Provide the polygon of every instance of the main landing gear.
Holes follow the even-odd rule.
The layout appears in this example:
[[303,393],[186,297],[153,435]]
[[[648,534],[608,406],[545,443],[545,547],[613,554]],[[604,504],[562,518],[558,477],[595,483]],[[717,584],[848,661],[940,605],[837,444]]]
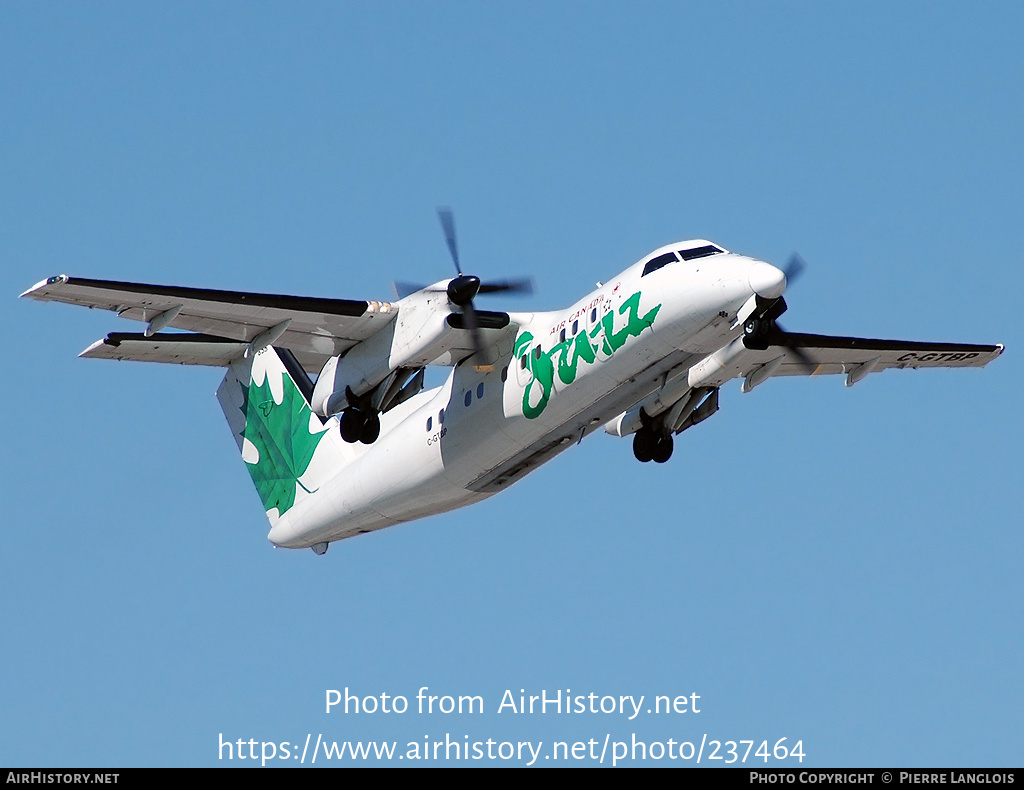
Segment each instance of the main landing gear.
[[364,411],[350,406],[342,411],[339,421],[340,432],[343,440],[349,443],[361,442],[365,444],[371,444],[378,438],[380,431],[380,425],[379,416],[374,412]]
[[665,463],[671,456],[673,449],[673,436],[669,433],[663,433],[644,426],[634,434],[633,451],[637,460],[645,463],[653,460],[657,463]]

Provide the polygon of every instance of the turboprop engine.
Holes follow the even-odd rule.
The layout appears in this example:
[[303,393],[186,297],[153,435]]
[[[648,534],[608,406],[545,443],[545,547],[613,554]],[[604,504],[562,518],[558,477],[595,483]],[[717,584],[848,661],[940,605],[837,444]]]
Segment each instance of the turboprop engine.
[[474,311],[472,323],[467,322],[465,308],[452,298],[452,283],[459,283],[459,277],[414,291],[395,303],[397,317],[381,330],[342,354],[328,360],[317,379],[311,401],[313,411],[324,418],[341,414],[341,435],[347,442],[373,443],[379,434],[379,414],[422,390],[423,368],[431,364],[449,366],[474,355],[480,365],[488,363],[489,348],[483,348],[482,332],[509,327],[509,316],[505,313]]
[[372,443],[380,432],[378,414],[412,396],[422,388],[422,369],[430,363],[447,364],[471,351],[468,338],[459,337],[465,333],[452,332],[448,319],[451,315],[442,292],[424,290],[410,295],[397,302],[397,318],[378,332],[341,355],[328,360],[317,379],[311,401],[312,410],[323,418],[342,413],[341,432],[346,441]]
[[504,329],[511,323],[508,314],[475,310],[473,300],[479,294],[501,294],[532,293],[532,282],[527,279],[482,282],[479,277],[463,273],[459,260],[453,215],[448,207],[440,207],[438,214],[458,277],[423,287],[396,283],[395,287],[401,298],[397,303],[397,318],[386,327],[341,355],[330,359],[317,379],[312,398],[312,410],[324,418],[341,413],[340,430],[344,441],[371,443],[380,435],[379,414],[423,389],[423,368],[429,364],[452,365],[472,355],[479,370],[489,370],[494,360],[493,351],[484,340],[483,330]]

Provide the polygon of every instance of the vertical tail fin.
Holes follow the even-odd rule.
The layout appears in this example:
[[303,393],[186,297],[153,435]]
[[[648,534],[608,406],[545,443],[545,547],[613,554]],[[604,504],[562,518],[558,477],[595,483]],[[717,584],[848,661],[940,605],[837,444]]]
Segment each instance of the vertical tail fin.
[[327,435],[326,426],[309,406],[313,384],[288,349],[266,347],[248,359],[241,359],[232,364],[217,392],[218,399],[272,525],[305,496],[315,493],[324,477],[326,463],[313,463],[321,443],[326,448],[332,442],[321,442]]

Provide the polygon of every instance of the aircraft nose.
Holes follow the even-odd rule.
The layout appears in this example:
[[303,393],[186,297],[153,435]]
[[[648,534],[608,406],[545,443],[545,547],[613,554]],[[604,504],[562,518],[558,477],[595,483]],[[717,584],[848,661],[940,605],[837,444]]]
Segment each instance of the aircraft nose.
[[786,287],[786,277],[783,271],[765,262],[757,261],[751,267],[748,274],[748,282],[753,292],[761,297],[775,299],[782,295]]

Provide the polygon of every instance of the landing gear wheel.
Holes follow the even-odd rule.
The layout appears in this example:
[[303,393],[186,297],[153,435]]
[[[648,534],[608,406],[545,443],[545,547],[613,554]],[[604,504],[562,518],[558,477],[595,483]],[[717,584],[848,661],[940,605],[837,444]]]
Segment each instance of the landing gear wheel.
[[672,456],[674,442],[671,434],[658,438],[653,450],[652,459],[657,463],[665,463]]
[[653,433],[645,428],[642,428],[635,433],[633,443],[633,451],[636,458],[643,463],[647,463],[653,459],[657,440]]
[[348,443],[354,443],[360,440],[366,425],[367,420],[365,415],[361,412],[353,408],[347,408],[342,413],[339,422],[340,433],[344,441]]
[[762,321],[758,319],[749,319],[744,326],[744,334],[749,337],[757,337],[764,334],[764,325]]
[[372,413],[365,416],[365,421],[361,432],[359,436],[359,441],[365,444],[371,444],[378,438],[380,431],[380,423],[378,415]]

